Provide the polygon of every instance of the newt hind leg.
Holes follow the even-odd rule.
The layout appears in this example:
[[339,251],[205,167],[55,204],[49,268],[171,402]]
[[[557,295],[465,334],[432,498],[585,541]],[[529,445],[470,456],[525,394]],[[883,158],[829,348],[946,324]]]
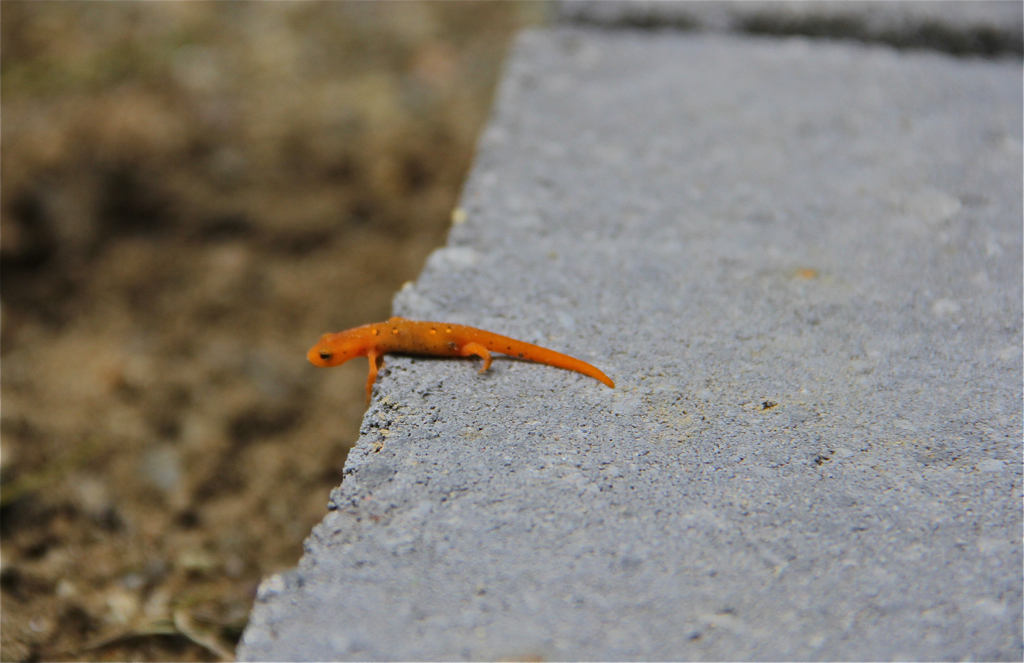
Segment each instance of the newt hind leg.
[[492,361],[492,357],[488,349],[479,343],[471,342],[464,345],[460,350],[461,356],[467,357],[475,355],[481,357],[484,361],[484,366],[477,372],[482,374],[490,368]]

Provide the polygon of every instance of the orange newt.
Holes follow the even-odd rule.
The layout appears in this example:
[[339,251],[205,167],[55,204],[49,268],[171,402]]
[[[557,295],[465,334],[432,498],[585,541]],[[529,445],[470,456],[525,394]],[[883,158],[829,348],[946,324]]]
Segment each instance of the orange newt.
[[581,373],[599,380],[614,389],[614,382],[597,368],[578,359],[535,345],[468,326],[435,322],[415,321],[393,316],[387,322],[365,325],[337,333],[324,334],[308,352],[307,357],[312,364],[321,367],[338,366],[356,357],[366,356],[369,361],[369,376],[366,384],[367,404],[371,398],[373,385],[385,353],[394,353],[460,357],[479,356],[485,361],[479,373],[488,370],[492,362],[491,352],[496,352]]

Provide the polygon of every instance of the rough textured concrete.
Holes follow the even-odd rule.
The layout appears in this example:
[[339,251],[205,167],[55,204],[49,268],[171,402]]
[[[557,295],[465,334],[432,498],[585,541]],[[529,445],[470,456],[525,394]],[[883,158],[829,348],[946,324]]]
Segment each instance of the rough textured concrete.
[[848,1],[844,0],[750,1],[575,0],[557,3],[557,19],[564,23],[651,29],[674,29],[780,35],[800,35],[883,43],[905,48],[921,48],[958,54],[974,54],[990,56],[1011,55],[1019,58],[1024,52],[1024,3],[1009,1],[924,1],[906,2]]
[[466,216],[414,285],[396,298],[396,314],[472,324],[568,352],[605,369],[619,388],[558,369],[499,358],[485,376],[474,361],[390,357],[330,513],[311,535],[300,568],[265,580],[239,650],[241,659],[263,659],[1021,659],[1022,73],[1020,62],[996,62],[823,42],[563,29],[524,34],[513,57],[463,200]]

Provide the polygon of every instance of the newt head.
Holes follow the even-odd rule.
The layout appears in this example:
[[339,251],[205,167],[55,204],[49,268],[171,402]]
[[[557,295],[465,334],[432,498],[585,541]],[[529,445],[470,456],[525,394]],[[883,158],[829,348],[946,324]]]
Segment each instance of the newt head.
[[338,366],[356,357],[365,355],[365,343],[360,339],[344,333],[328,333],[323,335],[313,347],[307,352],[307,359],[314,365],[320,367],[331,367]]

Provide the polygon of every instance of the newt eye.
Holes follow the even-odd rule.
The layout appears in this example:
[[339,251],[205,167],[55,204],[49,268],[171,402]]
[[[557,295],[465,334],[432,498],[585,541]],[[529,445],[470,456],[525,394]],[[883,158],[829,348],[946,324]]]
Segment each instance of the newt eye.
[[329,361],[332,357],[332,353],[324,351],[320,351],[319,353],[319,357],[323,360],[325,361]]

